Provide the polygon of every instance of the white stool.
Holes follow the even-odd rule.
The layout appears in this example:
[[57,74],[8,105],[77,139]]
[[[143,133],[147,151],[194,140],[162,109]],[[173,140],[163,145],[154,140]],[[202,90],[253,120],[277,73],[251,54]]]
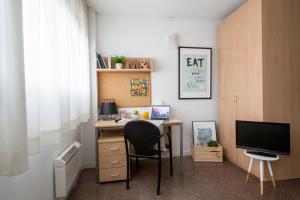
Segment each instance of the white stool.
[[250,161],[248,169],[248,171],[246,179],[246,183],[248,182],[249,176],[250,175],[253,163],[253,159],[259,160],[260,164],[260,183],[261,195],[263,195],[263,190],[264,172],[264,161],[266,161],[268,166],[269,172],[272,180],[273,186],[274,187],[276,187],[276,185],[272,169],[271,165],[271,161],[275,161],[279,159],[279,157],[277,154],[276,157],[270,157],[258,155],[251,154],[246,152],[245,150],[244,154],[249,157],[251,158]]

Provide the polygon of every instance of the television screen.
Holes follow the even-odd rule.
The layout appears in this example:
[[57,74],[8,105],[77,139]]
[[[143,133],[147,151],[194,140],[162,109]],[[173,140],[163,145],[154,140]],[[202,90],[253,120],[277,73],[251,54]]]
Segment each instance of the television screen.
[[236,144],[237,148],[241,148],[260,151],[260,152],[273,153],[290,154],[290,125],[286,123],[275,123],[263,122],[241,121],[236,121]]

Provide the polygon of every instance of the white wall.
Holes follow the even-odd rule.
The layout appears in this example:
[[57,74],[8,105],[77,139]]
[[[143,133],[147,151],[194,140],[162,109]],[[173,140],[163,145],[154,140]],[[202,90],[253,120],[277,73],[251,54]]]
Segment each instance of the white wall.
[[[154,18],[137,16],[117,15],[101,15],[97,14],[97,48],[106,54],[112,55],[121,54],[125,56],[139,56],[152,57],[154,61],[154,71],[152,74],[152,103],[163,101],[172,106],[172,117],[181,118],[184,122],[184,154],[191,154],[192,134],[192,120],[217,120],[217,103],[216,54],[215,54],[217,27],[218,21],[209,21],[161,18]],[[212,86],[212,100],[178,100],[178,54],[177,50],[168,50],[168,34],[177,33],[179,36],[179,44],[182,46],[205,47],[213,47],[213,62],[212,71],[213,75]],[[179,154],[178,129],[174,129],[174,154]]]
[[26,172],[22,174],[17,176],[7,177],[0,177],[0,199],[3,200],[53,200],[55,196],[54,193],[54,173],[53,162],[56,157],[60,153],[70,144],[74,141],[80,141],[80,135],[77,129],[76,133],[72,133],[68,135],[66,135],[64,139],[60,144],[51,146],[41,147],[41,151],[38,155],[30,156],[29,159],[29,168]]

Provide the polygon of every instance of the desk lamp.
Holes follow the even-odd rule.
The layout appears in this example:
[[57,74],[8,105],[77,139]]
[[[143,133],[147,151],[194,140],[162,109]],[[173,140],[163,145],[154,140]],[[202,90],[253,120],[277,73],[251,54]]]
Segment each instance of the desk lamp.
[[100,113],[100,119],[105,120],[112,120],[117,118],[118,112],[115,100],[113,99],[104,99],[102,103],[101,102]]

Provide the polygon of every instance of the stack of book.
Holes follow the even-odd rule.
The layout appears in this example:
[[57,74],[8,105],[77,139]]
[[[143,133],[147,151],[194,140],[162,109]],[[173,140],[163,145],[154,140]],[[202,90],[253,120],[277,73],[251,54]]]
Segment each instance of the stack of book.
[[96,53],[97,57],[98,67],[100,69],[111,69],[111,60],[110,62],[111,58],[109,57],[107,57],[107,61],[104,57],[104,56],[99,53]]

